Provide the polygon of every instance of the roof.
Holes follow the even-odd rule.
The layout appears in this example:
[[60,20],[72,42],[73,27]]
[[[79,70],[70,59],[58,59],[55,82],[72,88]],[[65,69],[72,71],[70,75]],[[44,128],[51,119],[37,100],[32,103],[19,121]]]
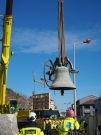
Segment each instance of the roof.
[[81,104],[85,105],[88,105],[95,104],[96,99],[92,99],[87,101]]
[[79,100],[78,100],[80,105],[84,104],[88,105],[86,104],[95,104],[95,102],[97,98],[96,96],[91,95],[86,97],[85,97]]

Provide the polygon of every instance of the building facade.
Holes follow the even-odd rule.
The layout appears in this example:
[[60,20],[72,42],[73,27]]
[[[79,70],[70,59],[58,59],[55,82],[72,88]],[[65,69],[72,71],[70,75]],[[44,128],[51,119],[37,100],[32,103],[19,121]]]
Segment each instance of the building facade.
[[97,99],[97,97],[95,96],[91,96],[93,95],[89,96],[83,98],[79,100],[78,99],[76,103],[77,105],[77,116],[80,117],[93,116],[95,115],[95,102]]
[[40,94],[33,94],[33,109],[50,109],[55,110],[56,108],[54,101],[51,99],[51,97],[50,93],[44,93]]

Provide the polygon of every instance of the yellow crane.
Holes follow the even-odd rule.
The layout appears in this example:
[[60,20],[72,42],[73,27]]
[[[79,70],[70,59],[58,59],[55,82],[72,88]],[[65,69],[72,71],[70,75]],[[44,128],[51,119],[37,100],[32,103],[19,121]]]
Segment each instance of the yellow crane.
[[1,41],[2,41],[1,57],[0,66],[0,112],[3,113],[7,112],[8,111],[7,109],[6,96],[6,92],[7,76],[8,72],[9,60],[11,53],[12,55],[10,48],[11,35],[12,27],[12,18],[13,20],[12,14],[12,10],[13,0],[6,0],[6,9],[3,21],[3,36]]

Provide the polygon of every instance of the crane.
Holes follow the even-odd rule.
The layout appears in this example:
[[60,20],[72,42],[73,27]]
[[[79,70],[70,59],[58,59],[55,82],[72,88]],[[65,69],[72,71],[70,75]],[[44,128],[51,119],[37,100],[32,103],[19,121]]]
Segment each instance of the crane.
[[9,59],[12,54],[11,50],[10,49],[11,36],[12,26],[12,19],[13,21],[12,12],[13,0],[6,0],[6,9],[3,21],[3,36],[1,41],[2,43],[1,55],[0,68],[0,109],[1,113],[3,113],[7,112],[6,96],[6,92],[7,78],[8,73]]

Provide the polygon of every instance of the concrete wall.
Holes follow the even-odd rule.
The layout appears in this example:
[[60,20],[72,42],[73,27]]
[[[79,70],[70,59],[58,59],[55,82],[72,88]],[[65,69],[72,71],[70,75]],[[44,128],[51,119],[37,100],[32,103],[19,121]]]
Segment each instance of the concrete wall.
[[0,135],[19,135],[18,130],[16,116],[15,114],[0,114]]
[[93,116],[89,116],[87,119],[87,125],[88,123],[87,131],[87,135],[96,135],[95,131],[96,129],[95,117]]

